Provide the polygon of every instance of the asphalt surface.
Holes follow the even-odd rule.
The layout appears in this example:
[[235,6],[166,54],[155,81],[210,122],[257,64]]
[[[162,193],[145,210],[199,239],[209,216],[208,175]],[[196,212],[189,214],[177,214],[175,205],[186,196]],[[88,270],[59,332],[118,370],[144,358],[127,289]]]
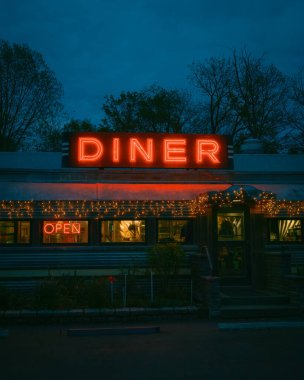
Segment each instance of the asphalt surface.
[[[19,325],[0,327],[1,331],[8,330],[8,337],[0,337],[0,379],[42,380],[79,379],[128,379],[132,380],[143,379],[147,380],[163,379],[173,380],[178,379],[242,379],[246,380],[281,379],[304,379],[304,328],[256,329],[220,330],[215,322],[196,320],[166,322],[154,323],[85,325],[75,324],[37,326]],[[129,326],[134,327],[160,326],[160,333],[143,334],[80,336],[68,336],[68,329],[87,328],[124,328]]]

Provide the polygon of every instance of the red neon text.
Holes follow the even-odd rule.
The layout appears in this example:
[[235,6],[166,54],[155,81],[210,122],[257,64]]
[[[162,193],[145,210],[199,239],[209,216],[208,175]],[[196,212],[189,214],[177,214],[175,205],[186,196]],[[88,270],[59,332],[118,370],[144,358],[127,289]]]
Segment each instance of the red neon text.
[[219,151],[220,149],[219,145],[216,141],[212,140],[208,140],[200,139],[196,141],[196,162],[201,164],[204,160],[204,158],[210,159],[211,161],[212,162],[217,164],[221,162],[220,161],[216,155]]
[[73,166],[88,167],[129,167],[170,168],[226,168],[229,166],[228,152],[228,145],[225,136],[192,134],[176,134],[138,133],[134,134],[124,133],[89,133],[84,136],[79,133],[71,138],[70,164]]
[[164,152],[164,162],[185,162],[187,161],[187,157],[185,156],[186,152],[186,140],[184,139],[165,139],[163,144]]
[[153,162],[153,140],[149,138],[147,140],[147,147],[145,150],[144,148],[138,140],[137,138],[131,138],[130,141],[130,162],[136,162],[136,153],[137,151],[146,162]]
[[118,163],[120,160],[120,139],[118,138],[113,138],[113,161],[114,163]]
[[64,234],[80,234],[81,229],[80,224],[81,223],[75,222],[70,223],[68,222],[57,222],[53,223],[49,222],[44,224],[43,230],[45,234],[53,234],[57,233]]
[[96,138],[92,137],[79,137],[78,142],[78,161],[83,162],[94,162],[100,159],[103,153],[103,146],[100,140]]

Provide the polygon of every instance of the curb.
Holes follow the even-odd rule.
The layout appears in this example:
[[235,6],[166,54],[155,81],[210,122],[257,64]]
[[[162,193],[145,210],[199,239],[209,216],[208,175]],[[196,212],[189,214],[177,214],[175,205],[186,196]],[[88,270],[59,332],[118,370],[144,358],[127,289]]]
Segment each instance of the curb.
[[228,323],[218,323],[218,328],[221,330],[235,330],[258,329],[269,329],[292,328],[304,328],[304,321],[265,321],[261,322],[240,322],[232,323],[234,322]]
[[9,333],[9,331],[7,330],[0,330],[0,338],[4,337],[8,337]]
[[8,310],[0,313],[0,321],[8,321],[12,322],[42,320],[53,320],[57,318],[64,319],[74,319],[78,321],[82,319],[105,320],[105,321],[112,320],[116,320],[135,319],[153,317],[188,317],[199,316],[200,308],[196,306],[183,306],[179,307],[148,307],[144,308],[138,307],[114,308],[98,308],[90,309],[86,308],[82,309],[50,310]]
[[148,326],[146,327],[130,327],[108,328],[102,328],[70,329],[67,330],[67,336],[91,336],[112,335],[120,335],[151,334],[160,333],[160,326]]

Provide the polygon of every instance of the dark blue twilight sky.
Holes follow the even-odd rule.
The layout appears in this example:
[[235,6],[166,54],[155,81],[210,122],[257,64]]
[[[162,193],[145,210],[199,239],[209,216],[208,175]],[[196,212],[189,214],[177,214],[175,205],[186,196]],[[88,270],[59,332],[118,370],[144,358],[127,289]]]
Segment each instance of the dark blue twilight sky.
[[63,85],[65,93],[64,102],[69,117],[82,119],[86,118],[97,124],[102,115],[101,105],[106,94],[118,95],[123,90],[140,90],[149,85],[154,84],[170,88],[188,88],[189,64],[194,61],[202,61],[211,56],[226,56],[231,54],[232,50],[246,47],[247,51],[257,56],[266,53],[266,62],[273,63],[286,74],[295,73],[299,67],[304,66],[304,0],[298,0],[147,0],[0,0],[0,38],[13,42],[26,43],[32,48],[41,52],[49,65]]

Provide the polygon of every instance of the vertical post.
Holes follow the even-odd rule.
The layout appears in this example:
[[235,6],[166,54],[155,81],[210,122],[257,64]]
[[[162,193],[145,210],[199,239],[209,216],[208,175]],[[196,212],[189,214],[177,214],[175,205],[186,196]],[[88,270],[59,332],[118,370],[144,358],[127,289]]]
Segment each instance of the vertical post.
[[115,276],[114,278],[111,274],[108,278],[108,280],[110,284],[110,292],[111,300],[111,304],[113,304],[114,300],[114,282],[116,281]]
[[114,293],[113,282],[111,282],[110,285],[111,299],[111,304],[113,304],[114,300]]
[[205,295],[209,312],[209,318],[215,318],[220,316],[221,310],[221,306],[220,285],[220,281],[219,277],[209,276],[203,276],[202,279],[204,281],[205,289]]
[[190,305],[194,304],[193,303],[193,281],[191,277],[190,282]]
[[151,269],[150,274],[150,300],[151,304],[153,303],[154,299],[153,281],[153,273]]
[[123,301],[123,306],[126,307],[127,293],[127,274],[124,274],[124,286]]

